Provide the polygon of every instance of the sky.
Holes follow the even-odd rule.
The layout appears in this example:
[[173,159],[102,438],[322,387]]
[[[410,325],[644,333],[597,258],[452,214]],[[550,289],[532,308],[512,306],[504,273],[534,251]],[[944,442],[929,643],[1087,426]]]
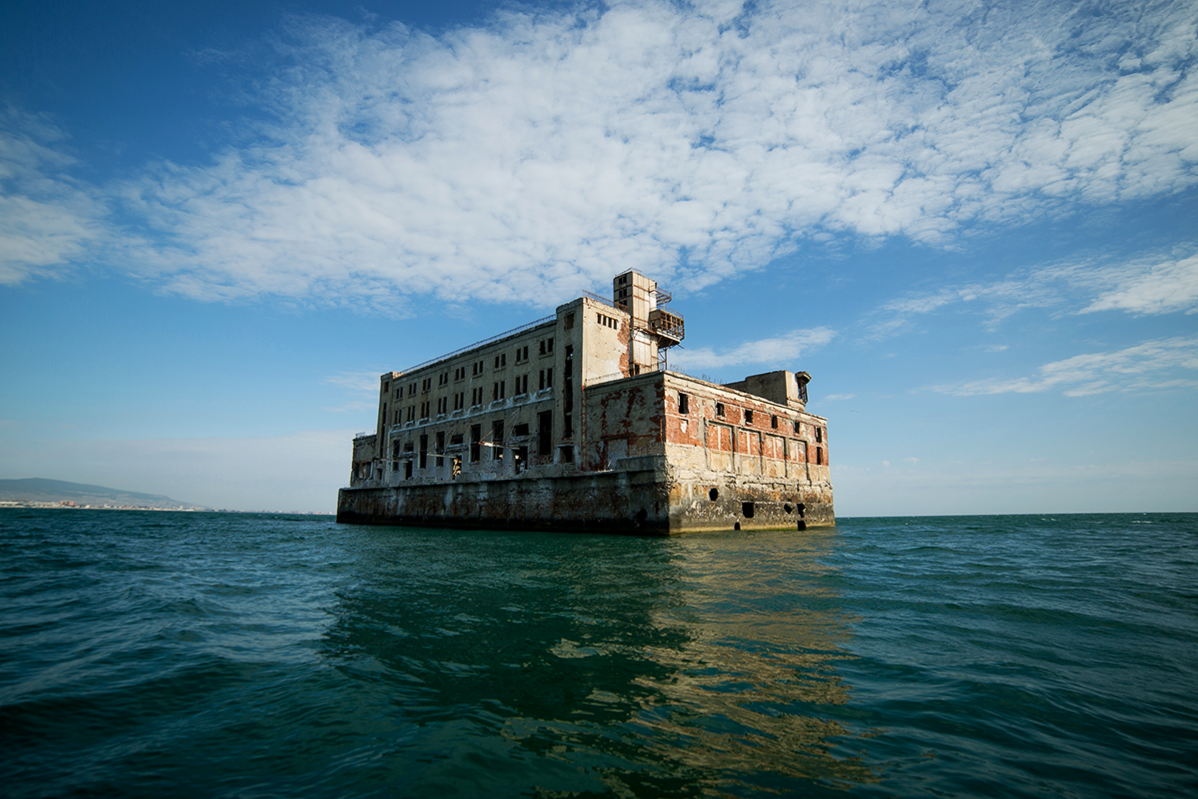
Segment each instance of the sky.
[[1021,513],[1198,511],[1198,11],[1193,2],[526,2],[174,2],[2,1],[0,64],[0,478],[45,477],[161,494],[214,508],[332,512],[349,472],[352,435],[373,428],[379,373],[405,368],[538,318],[586,290],[607,295],[614,275],[633,267],[669,290],[688,330],[669,367],[722,383],[778,368],[811,372],[809,411],[827,417],[837,516]]

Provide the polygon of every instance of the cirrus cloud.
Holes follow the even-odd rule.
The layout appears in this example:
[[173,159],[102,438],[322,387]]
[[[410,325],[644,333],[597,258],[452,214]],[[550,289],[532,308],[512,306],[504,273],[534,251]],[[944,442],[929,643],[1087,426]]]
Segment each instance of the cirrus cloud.
[[[1193,69],[1198,10],[1186,3],[1113,4],[1084,15],[1064,2],[1021,4],[828,2],[675,4],[647,0],[559,11],[519,10],[497,13],[485,23],[433,36],[396,24],[376,28],[324,17],[294,19],[276,41],[276,56],[251,98],[274,121],[244,125],[236,141],[204,165],[161,164],[104,192],[132,225],[107,245],[106,257],[175,292],[213,301],[272,295],[335,303],[396,304],[413,295],[553,304],[630,267],[697,290],[830,235],[900,236],[929,245],[951,245],[964,228],[1012,223],[1081,202],[1110,203],[1176,191],[1195,184],[1198,73]],[[95,237],[66,229],[18,232],[9,275],[28,265],[77,258]]]

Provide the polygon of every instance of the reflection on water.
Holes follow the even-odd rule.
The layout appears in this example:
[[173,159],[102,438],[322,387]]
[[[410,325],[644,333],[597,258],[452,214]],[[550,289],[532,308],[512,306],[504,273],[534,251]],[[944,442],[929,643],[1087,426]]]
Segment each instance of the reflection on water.
[[850,689],[836,673],[851,621],[840,608],[835,572],[820,564],[836,541],[835,530],[797,535],[734,533],[668,540],[396,530],[362,530],[358,584],[343,592],[325,643],[332,663],[360,681],[383,682],[393,720],[428,731],[413,747],[437,747],[461,769],[486,768],[483,752],[502,742],[505,758],[522,760],[529,790],[547,796],[581,789],[626,795],[718,793],[750,785],[754,790],[855,784],[873,779],[869,771],[842,750],[858,734],[827,713],[848,700]]

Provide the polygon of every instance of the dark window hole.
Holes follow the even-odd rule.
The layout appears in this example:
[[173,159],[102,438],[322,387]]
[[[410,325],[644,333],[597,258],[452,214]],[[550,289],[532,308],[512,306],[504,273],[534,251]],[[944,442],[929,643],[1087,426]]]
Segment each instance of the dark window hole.
[[718,489],[713,487],[709,490],[708,494],[710,501],[714,501],[718,500],[719,494]]
[[754,514],[754,502],[742,502],[742,513],[744,517],[749,519],[753,518]]

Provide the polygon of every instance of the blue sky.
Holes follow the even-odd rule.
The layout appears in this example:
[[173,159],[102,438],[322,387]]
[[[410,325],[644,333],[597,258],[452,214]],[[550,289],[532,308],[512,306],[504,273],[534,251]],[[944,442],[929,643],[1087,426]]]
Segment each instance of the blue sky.
[[687,340],[670,365],[721,382],[780,367],[812,373],[810,410],[828,417],[838,515],[1198,510],[1198,8],[1191,3],[531,3],[522,5],[304,2],[121,5],[51,2],[5,4],[0,51],[0,477],[48,477],[159,493],[220,508],[331,511],[348,473],[351,435],[373,426],[377,377],[545,315],[585,289],[607,293],[613,274],[634,267],[662,283],[687,321]]

